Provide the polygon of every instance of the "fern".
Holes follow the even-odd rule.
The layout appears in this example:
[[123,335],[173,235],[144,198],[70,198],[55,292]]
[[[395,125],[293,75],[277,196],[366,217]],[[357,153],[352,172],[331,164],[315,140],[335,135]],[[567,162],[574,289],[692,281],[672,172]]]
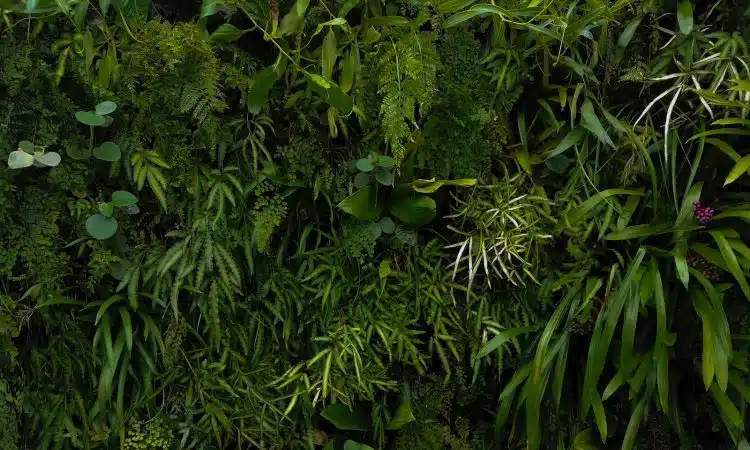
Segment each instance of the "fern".
[[413,130],[417,128],[420,117],[426,116],[432,106],[433,96],[436,90],[436,76],[440,64],[439,57],[434,45],[435,37],[434,33],[422,33],[412,32],[395,41],[385,42],[379,45],[380,57],[377,63],[378,92],[382,98],[379,114],[383,136],[397,163],[401,162],[405,155],[406,145],[412,134]]

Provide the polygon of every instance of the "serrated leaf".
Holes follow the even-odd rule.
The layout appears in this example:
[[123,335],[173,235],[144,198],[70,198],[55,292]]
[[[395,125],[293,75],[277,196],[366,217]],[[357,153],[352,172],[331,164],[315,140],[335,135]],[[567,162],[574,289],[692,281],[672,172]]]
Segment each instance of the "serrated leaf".
[[105,101],[96,105],[95,110],[96,115],[104,116],[113,113],[117,108],[117,103],[110,101]]
[[97,214],[89,217],[86,223],[86,228],[90,235],[96,239],[101,240],[107,239],[114,235],[117,230],[118,226],[117,220],[111,217],[106,217],[100,214]]
[[93,149],[93,156],[98,159],[104,161],[111,162],[115,162],[120,160],[121,156],[121,151],[118,145],[109,141],[104,143],[100,147]]

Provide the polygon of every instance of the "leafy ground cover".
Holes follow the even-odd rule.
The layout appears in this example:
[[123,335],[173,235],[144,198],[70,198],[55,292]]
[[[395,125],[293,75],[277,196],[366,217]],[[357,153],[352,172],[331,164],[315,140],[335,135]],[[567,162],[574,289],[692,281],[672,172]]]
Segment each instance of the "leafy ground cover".
[[750,70],[747,2],[491,0],[97,0],[0,0],[0,160],[0,256],[0,449],[577,449],[750,449],[745,433],[750,392],[750,284],[750,195]]

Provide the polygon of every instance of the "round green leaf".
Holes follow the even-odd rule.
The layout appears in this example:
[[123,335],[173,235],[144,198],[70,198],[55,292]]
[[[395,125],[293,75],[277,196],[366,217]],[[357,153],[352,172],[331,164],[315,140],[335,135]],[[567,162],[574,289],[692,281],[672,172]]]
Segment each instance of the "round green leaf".
[[130,206],[136,204],[138,200],[134,195],[129,192],[125,191],[116,191],[112,193],[112,205],[116,207],[121,207]]
[[104,202],[99,204],[99,210],[102,215],[106,217],[112,217],[114,210],[114,208],[112,204],[107,202]]
[[86,147],[80,146],[73,144],[66,146],[66,153],[71,159],[80,160],[84,160],[88,159],[91,155],[90,150]]
[[436,203],[432,198],[425,196],[418,196],[405,199],[397,202],[390,207],[390,211],[394,216],[407,225],[415,227],[425,225],[433,220],[436,214]]
[[8,160],[8,165],[10,169],[18,169],[25,168],[31,166],[34,162],[34,156],[21,150],[17,150],[10,153]]
[[387,234],[392,234],[395,230],[396,226],[393,220],[389,217],[383,217],[380,222],[380,225],[383,232]]
[[95,109],[95,114],[102,116],[110,114],[117,109],[117,104],[111,101],[105,101],[98,104]]
[[369,158],[362,158],[364,159],[359,159],[356,163],[356,168],[362,172],[369,172],[373,170],[374,166],[372,162]]
[[380,155],[378,156],[377,156],[375,160],[375,164],[380,167],[389,169],[393,167],[394,163],[394,162],[393,158],[389,156]]
[[104,125],[106,121],[104,117],[93,112],[88,112],[80,111],[75,113],[75,116],[78,121],[84,124],[91,126],[100,126]]
[[114,162],[118,161],[121,157],[121,152],[119,147],[117,144],[108,141],[104,143],[98,148],[94,149],[93,154],[96,158],[101,160],[110,162]]
[[355,188],[360,189],[370,184],[371,180],[371,178],[369,174],[362,172],[360,172],[355,175],[354,180],[354,184]]
[[33,154],[35,150],[35,147],[33,143],[23,140],[25,141],[21,141],[18,145],[18,149],[19,148],[30,154]]
[[125,206],[121,208],[121,212],[128,215],[134,215],[139,213],[140,209],[137,204],[126,206]]
[[387,186],[392,186],[394,182],[394,176],[392,171],[388,170],[378,170],[375,174],[376,180],[381,184]]
[[55,167],[59,165],[61,161],[61,156],[56,152],[49,152],[45,153],[35,154],[34,158],[36,162],[48,167]]
[[369,227],[373,237],[373,239],[377,240],[381,236],[383,231],[382,230],[380,223],[371,223]]
[[86,224],[86,228],[90,235],[96,239],[103,240],[110,238],[117,231],[118,225],[117,220],[111,217],[106,217],[100,214],[96,214],[88,218]]

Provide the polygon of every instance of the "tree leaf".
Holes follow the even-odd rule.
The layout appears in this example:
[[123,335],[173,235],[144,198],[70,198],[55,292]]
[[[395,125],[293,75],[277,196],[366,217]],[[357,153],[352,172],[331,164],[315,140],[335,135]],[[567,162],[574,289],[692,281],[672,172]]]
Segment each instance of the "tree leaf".
[[19,169],[29,167],[33,165],[35,160],[34,156],[22,150],[17,150],[9,153],[8,164],[9,169]]
[[75,113],[75,117],[79,122],[89,126],[100,126],[104,125],[106,121],[104,117],[93,112],[89,111],[80,111]]
[[735,181],[750,168],[750,155],[746,155],[739,160],[734,166],[731,170],[726,179],[723,186],[725,186]]
[[436,214],[436,203],[432,198],[425,196],[418,196],[405,199],[398,201],[391,205],[389,209],[392,214],[402,222],[412,227],[416,227],[428,224],[433,220]]
[[321,412],[321,416],[330,422],[340,430],[351,430],[368,431],[371,427],[369,416],[365,408],[359,405],[355,405],[352,411],[348,407],[341,403],[337,403],[326,408]]
[[352,215],[358,219],[363,221],[375,219],[379,215],[383,208],[377,202],[376,190],[372,185],[357,191],[353,194],[341,201],[337,206],[343,211]]
[[250,30],[243,30],[239,29],[233,25],[229,24],[221,24],[211,35],[211,41],[217,43],[227,43],[234,42],[240,39],[243,35]]
[[682,0],[678,2],[677,16],[680,32],[684,34],[690,34],[692,31],[694,26],[693,13],[693,6],[690,0]]
[[124,207],[134,205],[139,201],[132,193],[125,191],[114,191],[111,197],[112,201],[111,202],[113,206],[118,207]]
[[111,162],[115,162],[120,160],[121,156],[121,151],[118,145],[112,142],[108,141],[93,150],[93,156],[98,159],[104,161]]
[[86,223],[86,228],[90,235],[96,239],[103,240],[107,239],[114,235],[117,230],[118,226],[117,220],[112,217],[106,217],[100,214],[97,214],[89,217]]
[[601,142],[614,148],[615,146],[613,142],[605,130],[595,113],[592,103],[587,98],[583,103],[581,109],[582,118],[581,119],[581,125],[595,135]]
[[105,101],[96,105],[95,110],[95,114],[102,116],[108,115],[114,112],[117,108],[117,103],[110,101]]

